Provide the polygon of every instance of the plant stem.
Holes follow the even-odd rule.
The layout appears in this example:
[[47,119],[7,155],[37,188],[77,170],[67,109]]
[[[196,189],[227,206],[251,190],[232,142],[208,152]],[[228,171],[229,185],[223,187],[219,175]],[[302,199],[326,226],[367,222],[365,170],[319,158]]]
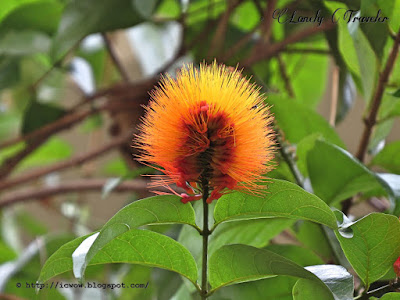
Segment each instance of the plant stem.
[[201,295],[201,299],[207,299],[207,276],[208,242],[208,237],[210,233],[208,226],[208,205],[207,201],[209,194],[209,189],[208,182],[203,181],[202,184],[203,196],[202,201],[203,199],[203,227],[202,234],[203,238],[202,263],[202,272]]

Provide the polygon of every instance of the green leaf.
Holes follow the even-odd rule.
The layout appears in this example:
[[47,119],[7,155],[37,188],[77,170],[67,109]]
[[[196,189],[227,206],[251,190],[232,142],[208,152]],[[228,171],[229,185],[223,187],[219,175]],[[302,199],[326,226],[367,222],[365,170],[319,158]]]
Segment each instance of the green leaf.
[[357,93],[355,84],[352,77],[350,73],[341,69],[339,72],[339,88],[338,93],[339,93],[336,117],[336,123],[338,123],[344,119],[349,111],[353,106],[356,99]]
[[[338,22],[339,32],[339,45],[340,51],[349,69],[354,76],[355,74],[355,80],[360,80],[364,97],[367,102],[371,100],[375,86],[378,69],[378,61],[374,51],[364,33],[361,29],[358,22],[350,22],[348,23],[343,21],[344,15],[346,13],[347,9],[343,3],[335,2],[324,2],[326,6],[331,9],[332,13],[339,8],[343,8],[336,12],[335,17],[337,19],[342,19],[342,20]],[[358,14],[352,14],[355,16],[359,16],[360,11]],[[373,38],[378,39],[375,35]],[[350,17],[348,13],[346,17]]]
[[287,276],[279,276],[271,278],[248,282],[240,283],[233,285],[227,286],[223,288],[218,290],[212,295],[211,294],[210,300],[233,299],[262,299],[285,300],[293,300],[292,293],[292,288],[296,282],[296,278],[291,277]]
[[9,31],[10,29],[17,30],[33,30],[45,33],[49,35],[53,35],[57,28],[64,5],[60,1],[48,0],[42,1],[32,1],[28,4],[27,1],[14,10],[9,14],[6,17],[0,25],[0,30]]
[[314,195],[307,192],[295,184],[286,181],[274,179],[270,179],[268,185],[268,189],[262,194],[258,196],[245,194],[240,192],[234,192],[223,196],[218,200],[214,211],[215,225],[227,221],[274,217],[284,217],[294,219],[302,219],[311,221],[326,225],[332,228],[336,228],[336,219],[333,213],[330,209],[324,202]]
[[336,132],[327,122],[324,118],[306,106],[293,100],[275,96],[268,96],[266,102],[271,105],[272,105],[271,110],[279,127],[284,133],[286,139],[292,143],[297,143],[304,138],[312,134],[319,133],[327,140],[342,147],[346,147],[339,137]]
[[341,245],[346,256],[354,269],[368,289],[370,284],[385,275],[389,270],[394,262],[400,255],[400,223],[397,217],[380,213],[372,213],[352,224],[350,228],[353,232],[353,237],[347,238],[336,232],[336,235]]
[[400,294],[398,293],[393,292],[391,293],[387,293],[380,298],[378,299],[383,300],[400,300]]
[[17,256],[17,255],[13,249],[12,249],[1,240],[0,241],[0,264],[3,264],[16,258]]
[[333,299],[332,294],[327,291],[321,285],[317,285],[313,282],[309,280],[303,279],[299,279],[296,283],[293,288],[293,299],[296,300],[314,300]]
[[[360,24],[360,28],[365,35],[368,41],[378,58],[381,60],[383,56],[383,52],[389,33],[387,23],[377,22],[373,23],[364,23]],[[388,17],[390,21],[391,19],[394,5],[394,1],[368,0],[361,1],[361,5],[360,16],[377,16],[380,9],[379,16],[382,17]]]
[[4,58],[0,57],[0,90],[11,87],[12,86],[19,82],[20,78],[20,63],[18,59],[9,57]]
[[227,222],[219,225],[210,237],[209,244],[209,255],[211,255],[218,249],[224,245],[231,244],[243,244],[255,247],[265,247],[269,242],[273,238],[291,225],[294,221],[289,219],[281,218],[274,218],[270,219],[263,219],[245,220],[234,222]]
[[198,229],[195,222],[195,215],[192,205],[181,203],[179,197],[168,195],[152,197],[136,201],[124,207],[118,212],[104,225],[95,241],[85,255],[80,268],[80,273],[76,277],[83,277],[86,266],[97,253],[107,244],[114,240],[119,239],[119,236],[132,229],[140,226],[152,224],[169,224],[173,223],[186,224],[190,225]]
[[[145,230],[132,229],[122,234],[108,243],[100,250],[95,255],[89,265],[113,263],[128,263],[161,268],[176,272],[187,278],[192,282],[195,283],[197,279],[197,269],[195,261],[187,249],[169,237],[153,232]],[[38,282],[44,282],[57,275],[69,271],[73,269],[72,255],[79,245],[89,237],[85,236],[74,240],[64,245],[47,260],[42,270]],[[89,249],[79,249],[86,252]]]
[[45,104],[33,100],[30,105],[25,112],[22,127],[22,133],[26,134],[33,131],[54,121],[60,118],[64,115],[66,111],[59,107],[53,105]]
[[145,1],[137,0],[131,0],[134,8],[144,19],[149,19],[152,15],[160,1],[158,0],[149,0]]
[[303,267],[314,265],[319,265],[324,263],[324,261],[309,249],[304,248],[300,246],[294,245],[272,244],[265,248],[265,249],[285,257],[291,260],[297,264]]
[[307,157],[307,167],[314,193],[329,204],[333,204],[352,196],[360,192],[366,192],[375,189],[382,189],[381,184],[377,177],[362,164],[358,161],[348,152],[336,146],[326,142],[318,140],[316,141],[313,149],[308,152]]
[[265,278],[272,277],[279,275],[284,275],[302,278],[312,281],[314,285],[319,286],[324,290],[326,295],[330,295],[329,299],[334,299],[326,285],[321,282],[315,275],[289,260],[284,257],[267,250],[259,249],[254,247],[237,244],[224,246],[215,252],[209,259],[209,280],[213,291],[227,285],[234,284],[240,282],[252,281]]
[[377,165],[382,167],[391,172],[398,174],[400,174],[400,141],[394,141],[394,142],[387,144],[373,159],[371,163],[374,165]]
[[178,0],[162,0],[160,4],[157,9],[156,14],[164,17],[177,18],[178,18],[181,10],[180,5],[180,1]]
[[53,59],[56,60],[63,56],[83,38],[89,34],[94,33],[130,27],[140,23],[145,19],[136,11],[133,8],[131,1],[123,0],[106,0],[99,2],[96,0],[75,0],[69,2],[66,6],[61,18],[57,33],[55,37],[52,52]]
[[27,168],[31,167],[47,165],[70,157],[73,151],[72,147],[69,143],[62,139],[56,136],[54,136],[47,141],[22,161],[19,168]]
[[[306,55],[303,53],[296,54],[292,53],[290,54],[282,55],[282,57],[286,63],[286,67],[289,79],[293,89],[296,101],[300,102],[310,108],[315,108],[322,99],[324,94],[328,76],[328,61],[329,57],[326,55],[312,54]],[[320,49],[326,48],[326,44],[324,40],[319,41],[313,41],[309,43],[296,44],[296,49],[308,48],[312,47]],[[281,90],[284,90],[284,83],[282,83]]]
[[0,4],[0,23],[4,17],[11,12],[17,8],[27,3],[33,2],[38,0],[10,0],[6,1],[2,1]]
[[[307,221],[298,221],[293,227],[293,233],[296,237],[299,242],[306,248],[314,253],[320,257],[325,261],[329,261],[333,259],[334,256],[331,247],[324,231],[322,227],[318,224]],[[300,262],[295,260],[298,263]]]

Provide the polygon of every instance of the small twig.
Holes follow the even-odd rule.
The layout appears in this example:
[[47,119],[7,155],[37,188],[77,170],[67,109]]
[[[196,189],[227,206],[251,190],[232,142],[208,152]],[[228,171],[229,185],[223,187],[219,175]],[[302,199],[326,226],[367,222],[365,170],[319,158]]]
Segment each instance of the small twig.
[[287,48],[282,51],[282,52],[289,53],[298,53],[315,54],[319,54],[323,55],[332,54],[330,50],[322,49],[304,48],[297,48],[291,47],[293,48]]
[[364,130],[359,146],[356,156],[361,162],[363,162],[367,151],[369,142],[372,132],[373,127],[376,124],[377,116],[386,84],[387,83],[392,70],[399,51],[400,37],[400,30],[397,35],[387,61],[384,69],[382,73],[380,74],[377,89],[372,101],[372,103],[368,117],[365,120],[365,125]]
[[285,64],[280,55],[277,55],[276,57],[279,65],[279,69],[283,80],[285,85],[285,89],[286,89],[288,93],[291,98],[295,98],[295,94],[288,75],[286,71],[286,68]]
[[19,142],[25,141],[26,142],[33,141],[41,137],[47,137],[60,131],[68,128],[74,124],[78,123],[82,121],[89,116],[98,112],[105,108],[103,107],[99,108],[94,108],[89,110],[76,112],[71,113],[64,116],[49,124],[43,126],[38,129],[27,134],[26,135],[17,137],[6,141],[0,144],[0,150],[6,147],[10,146]]
[[210,58],[214,55],[218,53],[221,49],[224,43],[228,26],[229,20],[231,15],[234,11],[236,7],[240,4],[240,0],[233,0],[229,1],[228,6],[224,13],[220,19],[213,38],[211,41],[208,53],[207,52],[207,57]]
[[361,295],[360,297],[354,299],[361,300],[367,300],[371,298],[372,297],[381,297],[386,293],[393,291],[394,291],[398,288],[400,288],[400,281],[397,282],[392,284],[389,284],[378,288]]
[[270,58],[276,55],[280,52],[285,50],[288,45],[293,44],[311,36],[331,29],[335,27],[335,23],[329,23],[322,24],[322,25],[318,27],[316,26],[312,26],[308,27],[302,31],[294,33],[283,40],[277,43],[271,44],[267,47],[263,47],[262,51],[255,52],[254,54],[243,61],[242,64],[245,67],[249,67],[256,62]]
[[117,57],[112,46],[111,40],[110,39],[107,35],[106,33],[102,33],[102,37],[104,41],[106,48],[109,54],[112,61],[119,72],[122,78],[125,82],[129,82],[129,78],[128,74]]
[[[45,187],[40,189],[32,188],[23,191],[15,192],[11,192],[3,195],[0,202],[0,209],[12,205],[19,203],[48,197],[73,192],[93,191],[100,192],[109,179],[87,179],[83,180],[79,180],[67,182],[55,187]],[[135,191],[144,191],[148,190],[147,181],[143,180],[138,180],[131,180],[123,181],[112,190],[118,192]],[[161,187],[157,189],[167,192],[170,191]]]
[[333,67],[332,79],[331,96],[331,102],[330,113],[329,122],[332,127],[334,127],[335,126],[337,110],[338,97],[339,83],[339,69],[335,64]]
[[128,141],[132,134],[117,137],[110,142],[100,148],[82,155],[77,156],[71,159],[57,163],[48,167],[27,173],[22,174],[20,177],[14,178],[7,181],[0,182],[0,190],[2,190],[28,182],[37,179],[42,176],[58,171],[66,169],[74,166],[78,166],[84,163],[104,154],[118,146]]

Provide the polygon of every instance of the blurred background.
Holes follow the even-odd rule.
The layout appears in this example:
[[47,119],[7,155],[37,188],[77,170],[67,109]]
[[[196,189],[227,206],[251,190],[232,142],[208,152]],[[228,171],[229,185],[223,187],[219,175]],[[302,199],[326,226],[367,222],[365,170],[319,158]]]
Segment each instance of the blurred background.
[[[301,105],[302,111],[295,110],[288,116],[287,125],[303,123],[307,135],[318,133],[324,135],[326,130],[307,123],[319,117],[334,128],[348,151],[356,154],[364,127],[363,118],[374,91],[374,85],[387,58],[400,23],[400,1],[371,1],[260,0],[1,0],[0,5],[0,207],[1,211],[0,268],[0,291],[2,299],[31,299],[38,297],[45,299],[73,299],[79,297],[117,297],[121,299],[170,299],[181,284],[180,277],[158,269],[152,273],[145,267],[111,266],[92,268],[87,276],[106,283],[115,280],[150,281],[153,289],[125,295],[122,291],[69,290],[45,291],[36,297],[33,289],[15,288],[16,282],[35,282],[45,259],[61,245],[74,237],[86,234],[99,228],[123,206],[137,199],[152,195],[147,188],[147,178],[139,175],[154,172],[134,161],[135,150],[131,146],[138,121],[149,98],[148,93],[156,86],[161,74],[167,71],[171,76],[186,63],[217,62],[242,69],[245,76],[261,86],[267,98],[277,107],[280,98]],[[367,162],[387,144],[400,138],[400,107],[397,92],[400,80],[400,67],[397,62],[383,99],[384,110],[380,111],[381,122],[376,126],[368,148]],[[342,21],[332,25],[330,17],[338,7],[355,10],[364,15],[375,15],[379,8],[391,22],[356,25]],[[321,26],[313,22],[293,24],[284,23],[272,18],[274,10],[288,8],[287,19],[295,9],[298,15],[314,18],[318,10],[326,18]],[[294,181],[283,168],[273,172],[270,176]],[[161,227],[156,229],[177,238],[179,227]],[[291,242],[290,233],[282,232],[272,243]],[[362,215],[371,208],[366,203],[351,210],[356,215]],[[298,140],[285,135],[294,152]],[[378,163],[369,165],[378,171],[386,168]],[[385,204],[383,200],[375,203],[372,209]],[[70,275],[64,281],[74,281]]]

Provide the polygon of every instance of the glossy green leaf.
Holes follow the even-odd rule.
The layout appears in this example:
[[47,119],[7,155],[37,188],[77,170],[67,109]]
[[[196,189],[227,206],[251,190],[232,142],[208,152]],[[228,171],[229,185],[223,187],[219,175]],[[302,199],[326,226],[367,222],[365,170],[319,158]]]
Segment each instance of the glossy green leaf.
[[272,105],[271,110],[279,127],[284,133],[286,139],[292,143],[297,143],[304,138],[312,134],[319,133],[327,140],[342,147],[345,147],[343,143],[335,131],[324,118],[306,106],[291,99],[273,96],[268,96],[266,103]]
[[8,14],[0,25],[0,30],[4,30],[6,32],[9,30],[33,30],[48,34],[49,35],[53,35],[57,28],[64,5],[61,1],[51,0],[30,1],[30,4],[26,1],[20,1],[22,5],[19,6],[9,14]]
[[323,260],[309,249],[301,247],[302,246],[283,244],[270,244],[265,249],[285,257],[291,260],[300,266],[304,267],[312,265],[317,265],[325,263]]
[[[384,47],[389,36],[389,32],[388,27],[386,22],[370,22],[360,24],[361,29],[378,58],[381,59],[383,58],[383,53]],[[395,1],[369,0],[365,1],[361,1],[361,5],[360,16],[371,16],[375,17],[378,16],[382,19],[384,17],[388,17],[387,21],[388,20],[392,19],[392,15]]]
[[38,0],[10,0],[6,1],[2,1],[0,4],[0,23],[4,17],[11,12],[21,6],[27,3],[34,2]]
[[[113,263],[128,263],[154,267],[162,268],[176,272],[188,278],[191,282],[195,283],[197,279],[197,269],[195,261],[187,249],[169,237],[153,232],[145,230],[132,229],[122,234],[108,243],[100,250],[96,253],[95,257],[91,260],[90,265]],[[73,269],[72,255],[77,248],[88,236],[84,236],[74,240],[64,245],[47,260],[42,270],[38,282],[44,282],[57,275],[69,271]],[[80,249],[84,251],[89,249]]]
[[346,256],[354,269],[367,287],[373,282],[385,275],[392,266],[394,262],[400,255],[400,222],[397,217],[380,213],[372,213],[354,223],[349,227],[353,232],[352,238],[346,238],[337,232],[336,235],[341,245]]
[[81,0],[77,1],[72,1],[67,4],[63,12],[56,36],[53,44],[52,53],[53,59],[56,60],[63,56],[83,38],[89,34],[93,33],[106,31],[133,26],[143,21],[143,17],[136,11],[135,11],[131,1],[121,0],[106,0],[99,2],[96,0]]
[[287,276],[279,276],[275,277],[254,281],[240,283],[228,286],[218,290],[209,298],[210,300],[245,299],[262,299],[285,300],[293,300],[292,293],[293,286],[296,282],[296,278]]
[[307,192],[295,184],[283,180],[271,179],[268,185],[268,189],[259,196],[249,195],[239,192],[235,192],[222,196],[217,202],[214,212],[214,216],[216,225],[226,221],[261,218],[276,217],[284,217],[294,219],[302,219],[311,221],[326,225],[332,228],[336,228],[336,218],[328,206],[320,199],[314,195]]
[[373,158],[372,163],[373,165],[377,165],[382,167],[391,172],[398,174],[400,174],[400,141],[395,141],[393,142],[388,144]]
[[273,238],[291,225],[294,221],[289,219],[281,218],[272,218],[268,219],[264,219],[244,220],[236,222],[226,222],[217,227],[210,237],[209,244],[209,255],[211,255],[218,249],[224,245],[231,244],[243,244],[255,247],[265,247],[269,242]]
[[335,299],[332,297],[332,293],[330,293],[324,288],[320,285],[317,285],[313,282],[309,280],[303,279],[299,279],[296,283],[293,288],[293,299],[296,300],[316,300]]
[[280,275],[284,275],[307,279],[311,281],[316,285],[321,287],[329,297],[325,299],[334,299],[326,285],[321,282],[315,275],[289,260],[284,257],[267,250],[259,249],[254,247],[236,244],[224,246],[215,252],[209,259],[209,279],[212,289],[215,290],[227,285],[234,284],[240,282],[252,281],[264,278],[273,277]]
[[400,300],[400,293],[390,292],[392,293],[387,293],[380,298],[378,299],[383,300]]
[[336,146],[326,142],[318,140],[316,141],[313,149],[308,152],[307,157],[307,167],[314,193],[329,204],[333,204],[352,196],[360,192],[366,192],[374,189],[378,189],[382,188],[380,183],[376,176],[350,154],[346,151]]
[[181,203],[179,197],[170,195],[152,197],[136,201],[124,207],[118,212],[104,225],[95,241],[85,254],[80,269],[80,274],[76,277],[83,277],[86,266],[97,253],[107,244],[114,240],[119,239],[119,236],[130,230],[144,225],[155,224],[168,224],[172,223],[187,224],[197,228],[195,221],[195,215],[192,205]]

